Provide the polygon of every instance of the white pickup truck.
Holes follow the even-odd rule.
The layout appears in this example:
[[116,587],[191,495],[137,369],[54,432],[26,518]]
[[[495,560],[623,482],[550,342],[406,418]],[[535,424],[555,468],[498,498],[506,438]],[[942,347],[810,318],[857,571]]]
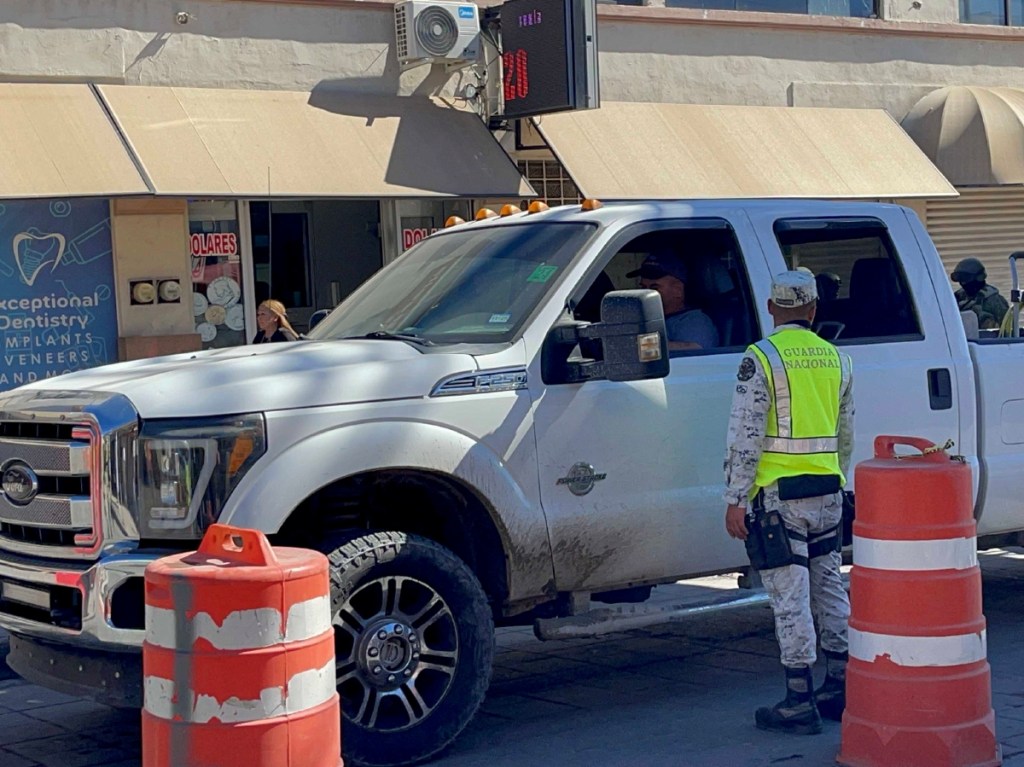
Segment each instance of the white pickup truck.
[[[449,744],[475,713],[489,684],[494,624],[539,621],[543,637],[585,630],[591,602],[641,602],[653,584],[743,568],[746,552],[725,533],[722,468],[727,418],[740,354],[772,327],[766,308],[771,274],[796,266],[840,277],[840,291],[820,304],[818,327],[855,359],[857,460],[865,459],[877,433],[908,433],[942,443],[952,437],[974,472],[981,544],[1019,542],[1024,526],[1024,338],[969,339],[939,258],[915,213],[891,204],[795,201],[692,201],[571,206],[486,219],[452,227],[427,238],[365,284],[300,342],[218,350],[107,366],[40,382],[0,395],[0,624],[11,633],[10,667],[39,684],[130,705],[139,701],[139,649],[143,635],[143,569],[155,556],[194,546],[212,520],[264,530],[275,543],[316,547],[330,554],[346,757],[352,764],[391,765],[422,759]],[[651,253],[669,249],[687,262],[687,304],[715,322],[717,347],[669,353],[660,299],[628,275]]]

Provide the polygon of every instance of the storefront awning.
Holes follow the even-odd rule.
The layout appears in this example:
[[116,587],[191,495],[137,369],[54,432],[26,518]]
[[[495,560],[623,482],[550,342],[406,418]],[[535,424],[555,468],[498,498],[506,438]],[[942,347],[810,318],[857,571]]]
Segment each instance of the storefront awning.
[[477,116],[424,98],[290,92],[104,85],[98,89],[140,163],[154,192],[159,195],[331,198],[533,196],[532,190]]
[[548,115],[536,120],[539,132],[585,196],[606,199],[680,198],[899,198],[956,196],[956,191],[892,118],[881,110],[691,105],[687,104],[604,102],[599,110]]
[[0,84],[0,199],[19,199],[57,197],[112,196],[148,193],[148,188],[91,86],[84,84]]
[[988,186],[1024,184],[1024,90],[996,87],[953,86],[939,89],[922,98],[902,121],[902,126],[952,183],[959,186]]

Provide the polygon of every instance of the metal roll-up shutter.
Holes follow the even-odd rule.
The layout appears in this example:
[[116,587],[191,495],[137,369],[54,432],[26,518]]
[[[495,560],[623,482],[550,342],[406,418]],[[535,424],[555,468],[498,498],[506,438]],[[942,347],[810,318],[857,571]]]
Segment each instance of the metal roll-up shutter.
[[1024,187],[1006,187],[960,188],[960,198],[927,200],[926,205],[926,227],[942,258],[948,275],[960,260],[967,257],[976,257],[985,264],[989,284],[996,286],[1004,296],[1008,297],[1011,285],[1008,257],[1010,253],[1024,249]]

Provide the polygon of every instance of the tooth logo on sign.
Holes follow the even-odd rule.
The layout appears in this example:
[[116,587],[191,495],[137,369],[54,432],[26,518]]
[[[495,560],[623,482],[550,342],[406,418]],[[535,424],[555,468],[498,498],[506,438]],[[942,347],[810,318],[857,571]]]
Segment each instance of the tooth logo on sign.
[[45,234],[34,228],[14,236],[12,243],[14,258],[24,283],[29,286],[33,286],[40,272],[51,263],[50,272],[55,271],[63,258],[66,242],[64,235],[57,233]]

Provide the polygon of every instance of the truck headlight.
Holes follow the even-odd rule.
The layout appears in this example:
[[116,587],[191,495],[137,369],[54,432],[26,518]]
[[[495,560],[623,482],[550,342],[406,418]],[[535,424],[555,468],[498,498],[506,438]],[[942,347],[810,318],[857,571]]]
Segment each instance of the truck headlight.
[[142,538],[195,539],[201,537],[206,528],[217,520],[229,495],[266,449],[264,419],[259,413],[210,419],[164,420],[144,422],[137,440],[139,532]]

